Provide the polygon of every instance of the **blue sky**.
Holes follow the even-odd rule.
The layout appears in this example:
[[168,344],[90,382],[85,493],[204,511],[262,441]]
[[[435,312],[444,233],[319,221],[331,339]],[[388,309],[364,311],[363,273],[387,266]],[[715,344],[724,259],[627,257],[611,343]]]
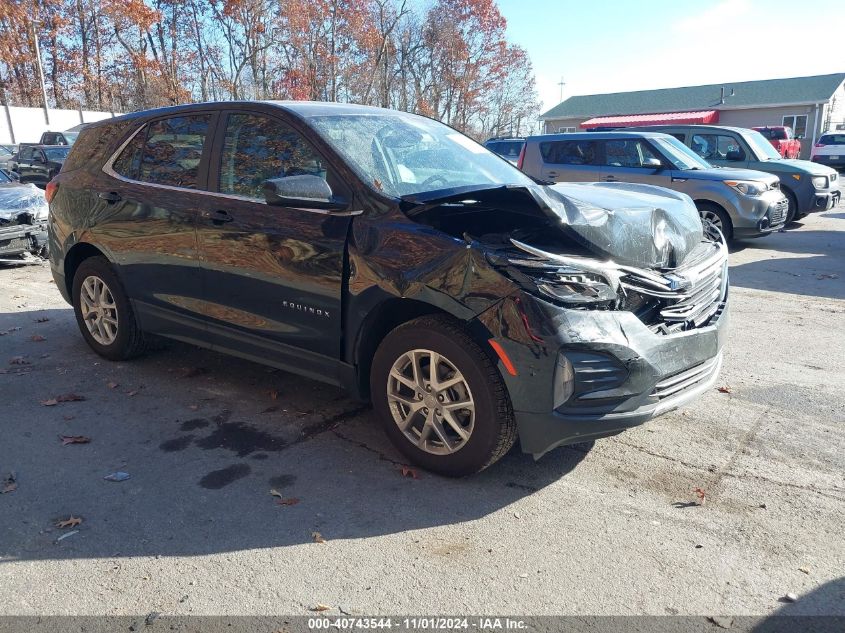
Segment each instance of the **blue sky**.
[[533,63],[544,111],[558,103],[560,93],[559,80],[565,79],[564,98],[577,94],[591,94],[677,86],[845,72],[845,0],[698,0],[497,0],[501,11],[508,22],[508,39],[526,48]]

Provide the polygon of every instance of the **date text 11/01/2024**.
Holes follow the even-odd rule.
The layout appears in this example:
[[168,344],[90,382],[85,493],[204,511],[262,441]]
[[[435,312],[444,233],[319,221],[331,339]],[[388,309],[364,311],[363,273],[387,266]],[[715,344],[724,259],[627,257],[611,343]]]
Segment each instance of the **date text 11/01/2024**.
[[473,618],[459,617],[405,617],[401,618],[379,617],[352,617],[322,618],[317,617],[308,619],[308,630],[333,629],[337,630],[386,629],[392,629],[413,631],[418,630],[465,630],[469,629],[488,630],[526,630],[527,626],[524,620],[513,618],[491,617],[477,617]]

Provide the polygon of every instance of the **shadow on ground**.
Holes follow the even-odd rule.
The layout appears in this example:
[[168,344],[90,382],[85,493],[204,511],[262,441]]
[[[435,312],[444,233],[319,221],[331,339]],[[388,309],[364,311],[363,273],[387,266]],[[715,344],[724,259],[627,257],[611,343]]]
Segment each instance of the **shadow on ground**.
[[[310,543],[318,531],[326,540],[355,539],[468,522],[506,509],[508,505],[562,478],[586,457],[590,444],[556,450],[537,462],[515,450],[489,470],[468,479],[451,480],[418,471],[418,479],[401,474],[403,460],[387,441],[368,406],[353,401],[336,388],[237,359],[177,343],[128,363],[112,363],[95,356],[81,339],[70,309],[0,314],[0,380],[5,413],[0,446],[0,478],[14,471],[18,489],[0,496],[0,555],[4,561],[157,555],[188,556]],[[86,399],[46,406],[39,403],[70,392]],[[127,471],[132,478],[118,484],[102,478],[115,471]],[[60,435],[90,437],[90,443],[62,445]],[[83,519],[80,525],[62,529],[54,524],[71,516]],[[25,365],[7,364],[14,357],[22,357]],[[272,488],[290,505],[279,505]]]

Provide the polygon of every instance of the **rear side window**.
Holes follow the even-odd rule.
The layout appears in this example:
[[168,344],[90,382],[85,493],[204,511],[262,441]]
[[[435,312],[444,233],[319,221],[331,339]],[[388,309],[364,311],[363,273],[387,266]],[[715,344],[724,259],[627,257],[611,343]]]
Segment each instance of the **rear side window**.
[[[120,174],[144,182],[184,188],[196,188],[200,161],[211,118],[209,114],[177,116],[152,122],[132,140],[144,137],[145,141],[140,154],[140,161],[135,169],[137,145],[132,142],[127,146],[115,162],[115,171]],[[122,173],[117,168],[117,164],[126,173]]]
[[66,172],[83,167],[87,164],[93,162],[97,165],[101,165],[110,155],[118,144],[118,139],[133,122],[121,121],[98,126],[94,128],[87,127],[82,130],[72,146],[61,171]]
[[45,133],[43,136],[43,143],[48,145],[57,144],[58,140],[58,135],[54,133]]
[[146,139],[146,135],[148,126],[146,126],[136,133],[114,162],[112,166],[113,170],[118,174],[124,177],[134,180],[138,180],[140,165]]
[[281,121],[262,115],[233,113],[228,116],[224,141],[221,156],[219,192],[237,195],[264,201],[263,184],[267,179],[298,175],[315,175],[327,180],[327,169],[323,160],[299,134]]
[[591,165],[596,164],[595,142],[586,140],[575,140],[573,141],[563,141],[545,142],[540,144],[540,151],[545,163],[552,164]]

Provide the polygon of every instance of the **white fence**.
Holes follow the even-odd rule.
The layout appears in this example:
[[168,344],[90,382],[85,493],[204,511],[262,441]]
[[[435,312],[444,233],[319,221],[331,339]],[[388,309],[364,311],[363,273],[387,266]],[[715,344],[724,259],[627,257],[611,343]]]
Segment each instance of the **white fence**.
[[49,125],[45,118],[45,112],[43,108],[4,106],[0,105],[0,144],[8,144],[26,142],[38,142],[43,132],[48,131],[63,131],[81,123],[92,122],[115,116],[112,112],[89,111],[85,110],[49,109]]

